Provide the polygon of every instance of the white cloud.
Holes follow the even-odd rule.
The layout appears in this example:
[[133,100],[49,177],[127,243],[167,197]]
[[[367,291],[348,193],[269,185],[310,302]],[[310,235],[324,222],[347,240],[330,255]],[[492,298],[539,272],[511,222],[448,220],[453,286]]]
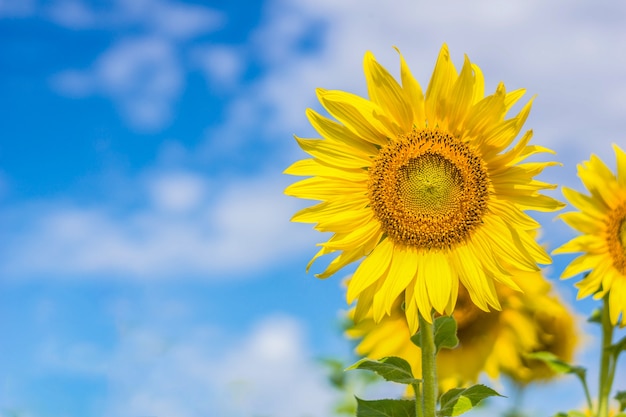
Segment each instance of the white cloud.
[[[271,70],[246,90],[240,100],[253,105],[260,111],[272,108],[266,126],[281,127],[283,135],[307,130],[302,114],[306,106],[315,105],[314,87],[335,88],[366,94],[361,64],[364,52],[371,49],[381,62],[394,73],[398,74],[398,60],[392,45],[400,47],[418,79],[426,87],[439,47],[447,41],[454,60],[460,67],[464,52],[482,67],[490,90],[502,79],[510,89],[527,87],[529,96],[538,94],[529,126],[534,128],[538,139],[559,151],[573,148],[578,156],[585,155],[602,143],[607,147],[610,140],[619,141],[626,127],[620,110],[626,106],[626,96],[620,92],[626,90],[626,82],[621,75],[626,71],[626,54],[621,46],[626,42],[626,30],[617,17],[626,13],[624,5],[616,3],[597,5],[582,1],[561,1],[550,3],[539,1],[514,1],[501,8],[493,0],[422,3],[409,0],[400,0],[384,8],[376,1],[275,0],[269,3],[265,17],[252,40],[253,49]],[[322,47],[305,52],[299,46],[316,22],[322,22],[317,31]],[[235,127],[241,123],[234,110],[227,122]],[[238,109],[240,101],[234,101],[231,106]]]
[[30,16],[35,13],[36,7],[35,0],[0,0],[0,17],[13,17],[22,18]]
[[307,350],[303,342],[302,330],[299,323],[288,317],[270,317],[259,323],[245,342],[229,354],[216,368],[216,373],[224,384],[229,395],[225,396],[222,406],[225,411],[220,415],[233,415],[237,416],[264,415],[278,417],[313,416],[329,416],[334,396],[325,382],[321,367],[307,360]]
[[94,94],[110,98],[132,129],[144,132],[156,132],[167,126],[173,118],[173,109],[184,88],[187,69],[185,63],[187,59],[182,46],[197,37],[217,30],[224,23],[224,17],[221,13],[206,7],[162,0],[118,0],[111,9],[99,10],[79,0],[61,0],[46,9],[48,18],[57,24],[76,30],[99,29],[115,32],[130,29],[135,35],[122,38],[100,54],[88,69],[68,69],[51,77],[51,85],[60,93],[75,98],[83,97]]
[[[43,7],[43,14],[54,23],[74,30],[97,29],[113,30],[126,29],[138,29],[177,41],[190,39],[214,31],[222,26],[224,22],[224,15],[210,8],[178,1],[156,0],[118,0],[110,2],[102,6],[83,0],[58,0]],[[36,11],[35,3],[31,1],[23,1],[25,5],[30,5],[27,9]],[[17,1],[15,5],[8,2],[7,10],[17,9]],[[26,6],[19,6],[25,10]]]
[[93,93],[109,97],[114,100],[121,112],[133,128],[143,131],[155,131],[167,125],[172,120],[174,102],[179,98],[185,81],[183,69],[179,60],[175,46],[170,42],[158,37],[139,37],[119,41],[100,56],[89,70],[68,70],[55,75],[52,79],[53,86],[61,93],[74,97],[83,97]]
[[152,16],[149,23],[154,27],[156,32],[172,38],[181,39],[186,39],[193,38],[202,34],[212,32],[219,28],[223,23],[224,19],[222,15],[216,11],[200,6],[181,3],[177,2],[153,1],[154,4],[146,8],[145,12]]
[[84,276],[101,277],[122,276],[139,279],[178,278],[185,276],[214,278],[239,277],[268,268],[281,260],[299,252],[305,244],[312,247],[311,236],[294,236],[297,226],[288,222],[299,203],[283,195],[284,180],[271,176],[248,179],[235,179],[209,185],[204,178],[189,172],[158,173],[139,184],[125,184],[136,187],[135,193],[142,204],[133,208],[86,206],[65,203],[47,204],[28,209],[19,208],[20,213],[28,213],[28,224],[16,227],[12,237],[5,235],[5,249],[2,269],[14,276]]
[[167,175],[158,176],[152,180],[148,186],[153,201],[156,207],[161,208],[167,211],[184,212],[189,211],[199,206],[202,200],[204,200],[209,186],[203,178],[198,176],[182,172],[184,173],[171,173]]
[[52,76],[51,81],[52,87],[56,90],[71,98],[83,98],[94,93],[96,86],[93,80],[93,75],[87,71],[71,70],[67,70]]
[[258,319],[249,334],[237,340],[224,334],[222,330],[200,325],[185,325],[185,329],[176,336],[169,335],[152,324],[124,330],[110,351],[106,352],[82,342],[70,347],[51,344],[45,346],[38,363],[44,369],[103,378],[109,388],[102,404],[104,411],[100,414],[122,417],[153,416],[192,417],[218,416],[241,417],[270,415],[274,417],[327,417],[336,398],[319,364],[315,363],[311,356],[302,324],[291,316],[275,315]]
[[[405,0],[383,7],[377,1],[275,0],[268,3],[263,17],[247,48],[265,67],[265,71],[229,103],[225,111],[225,123],[210,130],[204,148],[205,153],[235,156],[248,145],[250,139],[272,141],[277,152],[294,152],[297,147],[285,145],[293,134],[306,137],[317,136],[304,118],[305,107],[320,108],[315,96],[315,88],[340,89],[367,96],[361,62],[364,52],[371,49],[382,64],[397,76],[399,64],[393,44],[400,48],[418,80],[426,89],[439,48],[447,42],[454,61],[460,68],[465,53],[484,70],[488,92],[493,91],[499,81],[504,81],[508,89],[527,88],[526,100],[537,94],[526,128],[535,130],[535,143],[554,149],[557,153],[554,159],[563,163],[563,167],[549,168],[541,178],[550,182],[578,186],[574,166],[594,152],[612,159],[610,142],[623,142],[626,123],[622,113],[626,105],[626,79],[622,76],[626,71],[626,29],[618,17],[626,14],[626,6],[620,3],[593,5],[581,0],[546,3],[538,0],[509,2],[504,9],[492,0],[424,3]],[[562,233],[551,233],[559,228],[561,222],[546,222],[548,244],[553,248],[564,242]],[[301,46],[314,30],[319,46],[307,49]],[[284,159],[295,160],[305,155],[298,151]]]
[[237,48],[224,45],[213,45],[208,47],[199,47],[194,50],[192,54],[194,60],[197,64],[204,72],[211,87],[212,91],[235,87],[241,79],[245,66],[243,53]]
[[131,123],[138,127],[150,129],[159,128],[170,121],[173,101],[179,97],[184,82],[183,71],[178,60],[173,45],[159,38],[141,38],[123,41],[111,48],[97,60],[92,74],[94,83],[103,95],[110,95],[120,102]]
[[78,0],[60,0],[48,9],[48,15],[51,20],[62,26],[77,30],[89,28],[97,24],[97,17],[93,11],[82,1]]

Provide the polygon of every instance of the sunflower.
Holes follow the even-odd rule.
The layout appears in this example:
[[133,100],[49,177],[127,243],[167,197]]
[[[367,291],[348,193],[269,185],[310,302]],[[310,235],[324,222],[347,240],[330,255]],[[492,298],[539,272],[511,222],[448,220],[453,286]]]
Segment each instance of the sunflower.
[[576,284],[579,300],[593,294],[597,298],[603,298],[607,293],[611,324],[615,325],[619,323],[620,327],[626,326],[626,155],[623,150],[614,144],[617,163],[617,175],[613,174],[609,168],[595,155],[591,155],[590,160],[578,165],[578,176],[591,195],[588,196],[563,186],[563,194],[572,205],[581,211],[564,213],[560,216],[570,227],[582,233],[552,252],[557,254],[583,252],[564,269],[561,276],[564,280],[589,270],[582,280]]
[[[309,264],[324,254],[337,255],[318,277],[329,277],[348,264],[361,260],[350,282],[347,293],[348,304],[357,299],[362,308],[373,305],[373,317],[377,322],[390,313],[399,295],[403,294],[411,332],[418,328],[418,312],[430,322],[433,309],[440,314],[451,314],[455,306],[460,282],[468,291],[471,301],[483,311],[500,308],[494,283],[498,282],[515,289],[520,289],[510,277],[513,271],[538,271],[537,263],[548,264],[552,259],[527,232],[540,227],[524,210],[553,211],[563,205],[539,191],[555,187],[533,178],[552,162],[521,162],[531,155],[551,151],[529,143],[533,132],[529,131],[514,143],[530,111],[531,101],[524,105],[515,117],[505,119],[505,115],[524,94],[524,90],[507,91],[501,82],[493,94],[485,97],[483,76],[479,68],[466,57],[459,74],[451,61],[447,46],[443,44],[425,95],[400,54],[400,84],[367,52],[363,59],[369,99],[342,91],[316,90],[321,105],[336,121],[308,108],[307,117],[322,138],[296,139],[301,148],[313,157],[296,162],[286,170],[287,174],[310,177],[294,183],[285,190],[286,195],[321,201],[296,213],[291,221],[316,224],[316,230],[333,233]],[[511,271],[502,267],[505,263],[513,266]]]
[[[475,382],[482,372],[495,379],[502,373],[520,384],[548,380],[557,375],[543,362],[527,358],[527,353],[547,351],[568,362],[572,359],[578,340],[574,316],[552,291],[551,286],[542,276],[540,272],[525,272],[514,278],[524,292],[514,291],[501,284],[496,284],[496,289],[502,305],[502,310],[488,313],[477,308],[471,301],[467,290],[461,285],[457,306],[452,315],[457,322],[459,346],[452,350],[442,349],[437,356],[438,381],[444,391],[451,388],[468,385]],[[372,309],[362,317],[355,319],[355,308],[349,313],[355,324],[345,332],[349,337],[359,340],[356,350],[357,354],[375,359],[390,356],[398,356],[408,361],[417,376],[421,375],[421,351],[410,340],[411,334],[400,296],[394,303],[391,315],[385,317],[377,324],[373,318]]]

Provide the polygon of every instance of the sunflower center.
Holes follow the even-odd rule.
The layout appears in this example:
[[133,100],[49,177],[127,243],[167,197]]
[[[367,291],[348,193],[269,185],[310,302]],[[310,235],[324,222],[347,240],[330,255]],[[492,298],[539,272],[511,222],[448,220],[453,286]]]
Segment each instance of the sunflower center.
[[607,244],[614,266],[621,274],[626,275],[626,202],[624,202],[609,213],[607,224],[607,233],[606,238]]
[[481,157],[466,144],[447,133],[438,129],[414,130],[406,135],[399,136],[396,141],[381,149],[370,171],[368,191],[372,208],[384,231],[395,243],[427,249],[439,249],[450,248],[465,241],[482,221],[482,217],[487,209],[489,182],[486,167]]
[[622,219],[619,229],[618,236],[619,234],[619,240],[623,250],[626,251],[626,219]]
[[398,190],[399,196],[407,209],[413,212],[434,216],[444,213],[449,213],[458,208],[458,202],[462,192],[463,179],[460,171],[451,161],[435,153],[426,153],[415,158],[409,160],[407,165],[400,167],[398,174]]

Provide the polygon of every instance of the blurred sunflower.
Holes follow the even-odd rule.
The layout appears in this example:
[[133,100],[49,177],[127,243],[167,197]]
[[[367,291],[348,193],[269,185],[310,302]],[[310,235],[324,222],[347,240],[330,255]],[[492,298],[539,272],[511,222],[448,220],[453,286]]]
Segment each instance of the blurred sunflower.
[[479,68],[466,57],[460,74],[451,62],[447,46],[443,44],[425,95],[400,54],[401,85],[369,53],[365,54],[364,67],[369,99],[341,91],[316,90],[321,104],[337,122],[308,109],[308,119],[323,139],[296,139],[302,149],[314,158],[294,162],[284,173],[309,177],[286,188],[286,195],[322,201],[296,213],[291,221],[313,223],[318,231],[334,233],[309,264],[324,254],[339,253],[318,277],[326,278],[346,265],[365,257],[356,270],[347,290],[347,303],[372,304],[375,322],[390,314],[399,295],[404,294],[407,318],[412,333],[418,328],[418,311],[430,322],[432,309],[441,314],[450,314],[456,305],[459,282],[468,290],[470,300],[481,309],[500,308],[494,281],[519,289],[503,264],[510,264],[513,270],[537,271],[537,263],[548,264],[552,259],[526,232],[540,227],[523,210],[553,211],[563,205],[539,192],[554,186],[534,179],[550,162],[522,163],[528,156],[550,150],[529,144],[533,132],[526,132],[518,142],[514,143],[530,111],[531,101],[524,105],[515,117],[505,120],[505,115],[524,94],[524,90],[507,91],[501,82],[493,94],[485,97],[483,76]]
[[[527,358],[527,353],[547,351],[568,362],[572,359],[578,340],[574,316],[552,292],[549,282],[544,279],[539,271],[516,274],[515,280],[525,292],[518,292],[500,284],[496,284],[496,289],[502,305],[502,311],[487,312],[481,311],[471,301],[467,291],[461,285],[457,307],[452,315],[457,322],[459,346],[453,350],[442,349],[437,356],[438,381],[443,390],[475,383],[482,371],[494,379],[503,374],[522,385],[535,381],[548,380],[556,375],[544,362]],[[386,356],[400,356],[410,363],[415,375],[421,375],[421,350],[410,341],[411,333],[403,310],[400,296],[394,303],[391,315],[385,317],[377,324],[372,317],[372,310],[357,320],[346,332],[349,337],[359,340],[356,351],[359,355],[378,360]],[[350,316],[354,319],[356,309],[351,309]]]
[[595,293],[595,298],[601,298],[608,294],[609,310],[612,325],[619,323],[620,327],[626,326],[626,155],[620,147],[614,144],[613,148],[617,159],[617,176],[595,155],[591,155],[590,160],[578,165],[578,176],[591,195],[588,196],[563,186],[563,194],[578,211],[564,213],[560,216],[570,227],[584,234],[576,237],[555,250],[554,254],[578,252],[584,252],[567,266],[560,278],[570,278],[583,272],[590,271],[577,285],[579,300]]

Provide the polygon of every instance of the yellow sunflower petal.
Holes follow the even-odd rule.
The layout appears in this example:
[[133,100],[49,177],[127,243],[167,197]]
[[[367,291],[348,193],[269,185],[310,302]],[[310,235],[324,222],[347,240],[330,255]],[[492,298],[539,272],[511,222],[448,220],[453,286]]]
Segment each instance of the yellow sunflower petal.
[[322,137],[328,141],[342,143],[352,148],[351,153],[368,161],[370,161],[372,155],[376,153],[376,146],[353,133],[345,126],[331,120],[322,116],[318,113],[311,109],[307,109],[306,112],[307,117],[311,124]]
[[599,265],[599,262],[602,258],[598,256],[582,255],[572,261],[563,271],[561,275],[561,279],[566,279],[572,277],[581,273],[592,269]]
[[427,255],[419,258],[417,274],[415,284],[413,289],[415,293],[413,295],[419,312],[428,322],[432,322],[432,305],[429,292],[428,294],[428,281],[434,279],[430,273],[429,265],[430,263]]
[[382,277],[386,272],[392,259],[394,246],[389,239],[384,239],[360,265],[355,272],[348,286],[347,296],[347,300],[349,304],[353,302],[358,295],[366,288]]
[[[608,301],[609,301],[610,319],[612,323],[619,324],[620,327],[626,327],[626,309],[624,305],[624,301],[626,298],[626,280],[619,276],[614,282],[611,288]],[[621,316],[621,322],[620,319],[620,314]]]
[[623,188],[626,188],[626,153],[617,145],[613,143],[613,148],[616,155],[617,163],[617,177],[619,185]]
[[431,125],[443,119],[441,116],[449,114],[448,109],[450,94],[454,83],[458,77],[457,72],[450,58],[448,47],[444,44],[441,49],[437,60],[433,74],[428,86],[425,97],[426,111],[426,118]]
[[400,62],[401,68],[400,70],[402,86],[405,96],[405,100],[409,105],[412,112],[412,124],[419,128],[424,128],[426,119],[424,105],[424,97],[421,86],[413,76],[404,58],[398,49],[396,49],[400,57]]
[[[449,113],[449,126],[461,126],[468,113],[473,100],[474,86],[474,79],[472,65],[467,56],[465,56],[465,60],[461,72],[452,87],[451,95],[455,97],[454,101],[451,103]],[[453,133],[458,134],[458,132]]]
[[385,113],[395,116],[394,120],[399,127],[400,131],[409,131],[412,127],[412,111],[405,99],[402,88],[386,69],[383,68],[375,59],[371,52],[366,52],[364,59],[364,66],[369,95],[372,101],[379,105]]
[[388,279],[384,281],[379,292],[375,296],[373,302],[373,316],[375,321],[380,321],[384,315],[389,315],[391,311],[392,306],[399,295],[406,289],[409,284],[415,277],[417,270],[417,257],[415,252],[412,248],[402,247],[395,247],[388,276],[398,277],[395,279]]
[[452,293],[452,280],[457,279],[454,275],[446,255],[440,252],[432,252],[425,254],[422,266],[426,282],[426,286],[431,303],[436,312],[443,314],[449,304],[449,300]]
[[385,145],[390,137],[394,137],[396,133],[388,120],[384,120],[384,116],[381,109],[374,103],[352,94],[339,91],[329,91],[318,88],[318,97],[321,103],[327,111],[335,117],[356,135],[372,143],[379,145]]

